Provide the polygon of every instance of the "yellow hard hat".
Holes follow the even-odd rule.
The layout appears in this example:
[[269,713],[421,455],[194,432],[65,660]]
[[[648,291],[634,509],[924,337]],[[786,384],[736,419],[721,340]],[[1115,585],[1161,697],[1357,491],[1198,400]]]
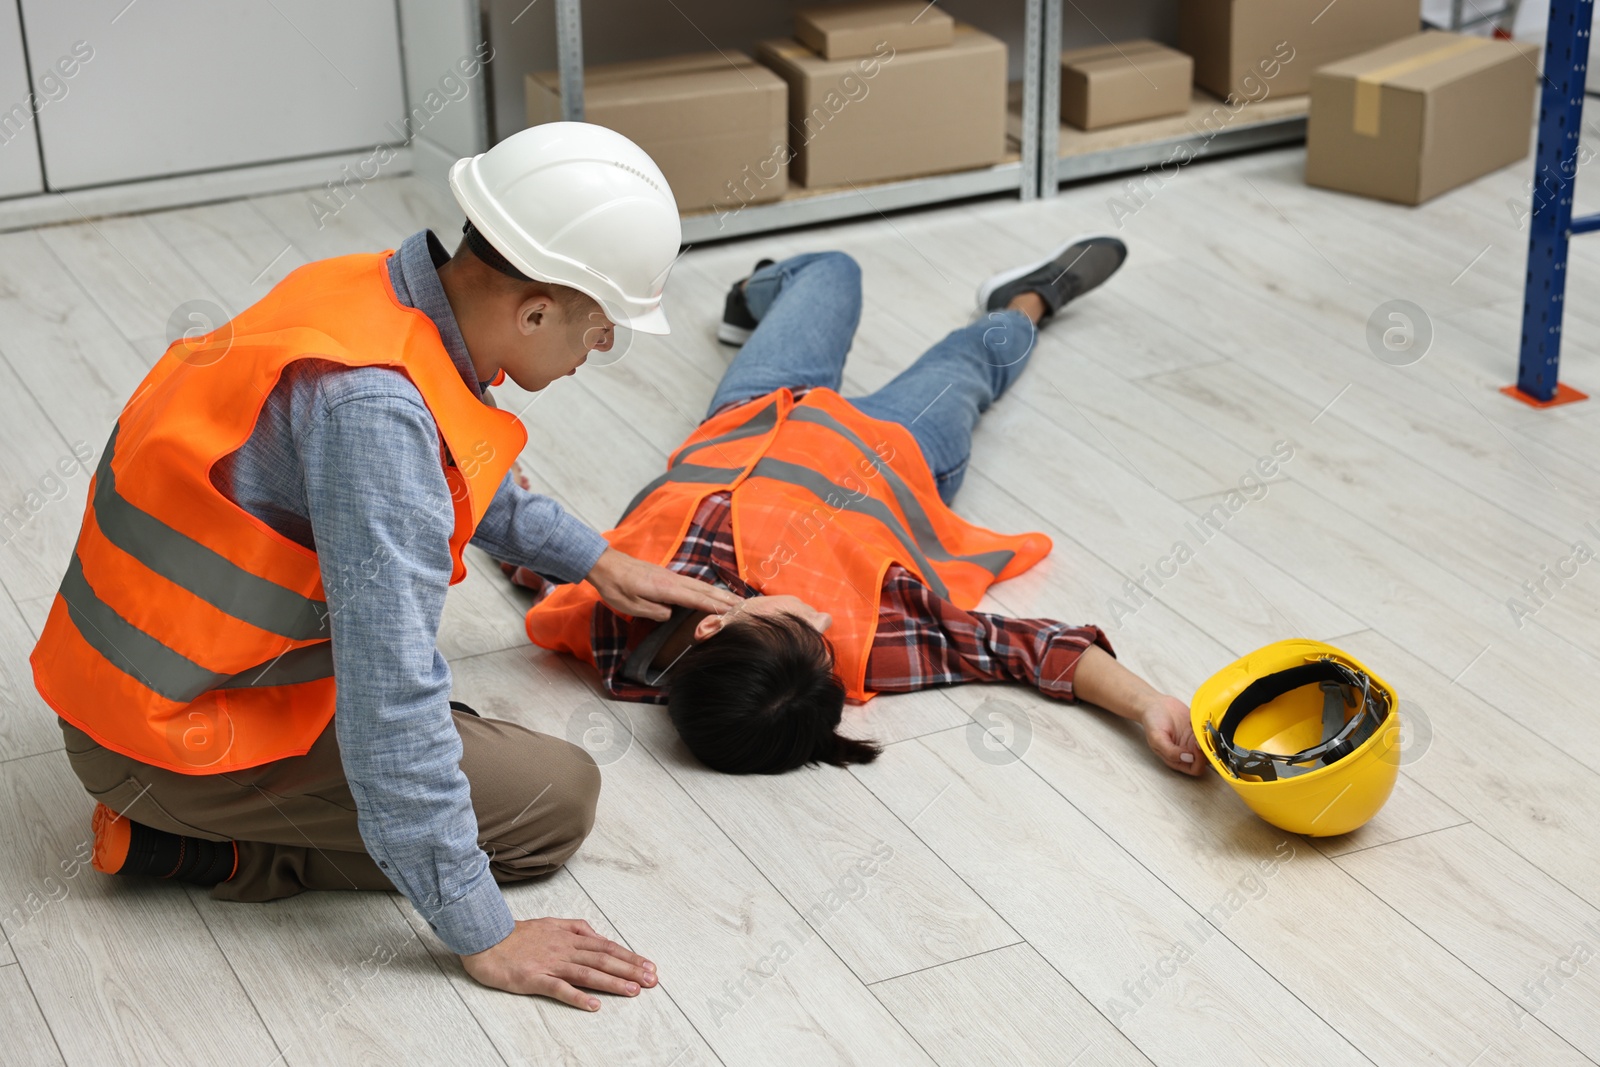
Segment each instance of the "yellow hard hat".
[[1368,821],[1385,804],[1397,780],[1400,758],[1399,700],[1391,687],[1352,656],[1322,642],[1296,639],[1276,642],[1238,659],[1202,684],[1191,705],[1192,724],[1199,747],[1212,766],[1258,816],[1281,829],[1313,837],[1347,833]]

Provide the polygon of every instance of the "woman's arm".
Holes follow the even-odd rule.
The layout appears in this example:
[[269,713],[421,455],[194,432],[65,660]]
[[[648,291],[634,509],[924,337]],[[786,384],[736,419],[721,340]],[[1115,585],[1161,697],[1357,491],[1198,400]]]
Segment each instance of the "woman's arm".
[[867,668],[866,688],[880,692],[903,692],[961,682],[1017,681],[1056,699],[1088,702],[1144,726],[1150,748],[1173,770],[1196,775],[1203,769],[1185,702],[1160,692],[1118,662],[1104,631],[1094,625],[1073,626],[1051,619],[1023,619],[960,609],[937,595],[903,569],[892,569],[884,585],[878,630]]

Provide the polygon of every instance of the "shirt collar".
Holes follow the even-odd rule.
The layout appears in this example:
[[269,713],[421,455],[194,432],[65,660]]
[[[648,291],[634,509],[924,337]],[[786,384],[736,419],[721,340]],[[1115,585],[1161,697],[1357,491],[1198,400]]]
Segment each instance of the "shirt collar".
[[431,229],[424,229],[406,238],[389,262],[390,280],[402,305],[424,312],[435,325],[445,348],[463,379],[481,399],[487,384],[478,379],[457,322],[438,274],[438,268],[452,258]]

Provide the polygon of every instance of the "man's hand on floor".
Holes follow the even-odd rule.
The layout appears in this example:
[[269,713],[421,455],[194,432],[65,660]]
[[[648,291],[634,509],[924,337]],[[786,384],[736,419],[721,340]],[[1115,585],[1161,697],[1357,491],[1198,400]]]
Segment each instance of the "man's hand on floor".
[[743,598],[709,584],[608,548],[585,578],[597,589],[606,604],[620,614],[663,621],[669,618],[673,607],[680,606],[720,615],[737,606]]
[[517,921],[511,934],[488,950],[460,957],[468,974],[483,985],[514,993],[546,996],[589,1011],[600,1010],[600,1001],[580,990],[585,988],[632,997],[657,982],[654,963],[599,935],[583,920],[545,918]]
[[1165,764],[1176,771],[1198,776],[1206,765],[1199,752],[1192,725],[1189,707],[1175,697],[1163,696],[1144,710],[1140,718],[1145,730],[1148,745]]

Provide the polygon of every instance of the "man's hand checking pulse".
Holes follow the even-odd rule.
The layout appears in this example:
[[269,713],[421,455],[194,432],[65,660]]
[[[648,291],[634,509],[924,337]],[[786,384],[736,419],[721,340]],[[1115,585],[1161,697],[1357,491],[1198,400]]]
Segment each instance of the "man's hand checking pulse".
[[607,605],[619,614],[663,621],[669,618],[673,607],[681,606],[720,615],[737,606],[743,598],[704,582],[608,548],[586,577]]

